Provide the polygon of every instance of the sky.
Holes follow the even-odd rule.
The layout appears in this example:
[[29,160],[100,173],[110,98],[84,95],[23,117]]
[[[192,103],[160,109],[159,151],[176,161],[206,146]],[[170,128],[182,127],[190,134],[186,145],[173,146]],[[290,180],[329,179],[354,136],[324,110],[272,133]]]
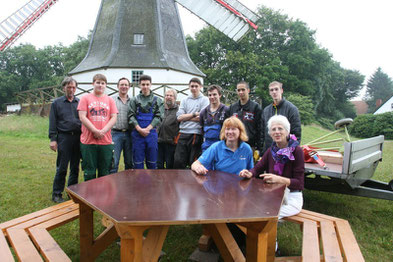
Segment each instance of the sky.
[[[300,20],[306,23],[310,29],[315,30],[316,41],[320,46],[329,50],[334,60],[339,62],[343,68],[355,70],[366,76],[366,81],[379,67],[393,79],[393,36],[392,32],[393,18],[393,1],[389,0],[339,0],[322,1],[310,0],[239,0],[251,10],[256,10],[258,6],[263,5],[286,14],[291,18]],[[68,45],[76,41],[78,36],[86,36],[89,31],[93,29],[101,0],[59,0],[46,14],[18,39],[15,44],[24,43],[30,43],[40,48],[45,46],[59,44]],[[184,33],[193,35],[207,24],[188,11],[179,6]],[[5,3],[0,10],[0,21],[2,21],[25,4],[29,0],[0,0]]]

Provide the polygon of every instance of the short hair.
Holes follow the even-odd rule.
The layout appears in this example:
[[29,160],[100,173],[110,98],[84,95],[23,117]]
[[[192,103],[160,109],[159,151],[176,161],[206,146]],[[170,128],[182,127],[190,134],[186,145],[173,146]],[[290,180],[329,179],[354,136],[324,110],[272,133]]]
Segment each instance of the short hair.
[[63,88],[69,84],[73,82],[75,83],[76,87],[78,87],[78,85],[77,81],[73,78],[69,76],[68,76],[64,78],[61,83],[61,87],[63,87]]
[[152,77],[148,75],[142,75],[139,77],[139,81],[138,79],[139,84],[143,81],[150,81],[151,84],[152,82]]
[[270,83],[268,87],[269,88],[271,87],[269,86],[278,85],[282,90],[283,84],[281,82],[277,81],[274,81]]
[[177,97],[177,91],[174,89],[169,88],[169,90],[168,88],[165,92],[165,94],[168,92],[172,92],[173,95],[176,101]]
[[240,132],[239,139],[240,140],[244,142],[248,141],[248,137],[246,132],[244,124],[236,117],[234,116],[227,118],[223,123],[220,133],[220,139],[223,140],[225,139],[225,129],[229,127],[233,127],[238,128]]
[[274,123],[282,125],[287,132],[290,133],[290,124],[288,120],[285,116],[281,115],[273,115],[268,121],[268,132],[270,135],[270,130],[272,126]]
[[213,90],[217,90],[218,94],[221,95],[222,88],[218,85],[213,85],[215,84],[211,85],[210,85],[207,90],[208,92],[212,92]]
[[198,83],[201,87],[202,85],[202,84],[199,78],[194,77],[190,79],[189,84],[191,84],[191,82]]
[[244,84],[248,90],[249,88],[250,90],[249,83],[245,81],[241,81],[239,82],[238,82],[236,86],[238,86],[240,84]]
[[119,86],[119,85],[122,80],[126,80],[127,81],[129,85],[131,85],[130,80],[128,78],[124,77],[123,77],[119,79],[117,83],[117,86]]
[[105,82],[107,85],[107,79],[105,75],[101,74],[95,74],[93,77],[93,83],[97,80],[101,80]]

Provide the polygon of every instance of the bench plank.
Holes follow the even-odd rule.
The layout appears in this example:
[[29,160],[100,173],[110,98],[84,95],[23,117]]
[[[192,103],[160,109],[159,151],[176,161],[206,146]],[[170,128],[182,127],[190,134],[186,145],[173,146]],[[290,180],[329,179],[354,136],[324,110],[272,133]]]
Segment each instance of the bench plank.
[[76,204],[71,200],[43,209],[14,219],[0,224],[0,229],[2,229],[4,233],[5,232],[7,228],[15,226],[21,223],[23,223],[29,220],[36,218],[54,211],[65,207],[71,205]]
[[345,261],[352,262],[363,262],[365,261],[363,257],[361,252],[354,235],[352,231],[348,221],[336,221],[336,225],[337,233]]
[[19,260],[20,261],[24,262],[37,261],[43,261],[40,255],[31,241],[27,233],[24,229],[14,228],[9,228],[8,230],[7,228],[7,233],[12,246]]
[[36,228],[30,228],[29,231],[32,238],[32,239],[37,247],[39,247],[40,252],[44,257],[46,261],[57,262],[67,262],[65,261],[71,262],[71,260],[52,237],[47,230],[43,228],[39,228],[35,227]]
[[341,252],[336,233],[335,228],[333,222],[324,220],[320,222],[320,228],[324,260],[326,262],[338,262],[343,261],[341,254]]
[[9,247],[6,239],[3,233],[1,231],[0,233],[0,261],[5,262],[14,262],[14,260],[13,256]]
[[303,262],[320,262],[320,251],[319,246],[318,227],[317,223],[313,221],[306,221],[303,225],[303,233],[302,250],[302,254]]
[[57,217],[53,219],[51,219],[47,221],[34,226],[34,227],[31,228],[43,228],[50,231],[51,230],[65,224],[78,218],[79,216],[79,209],[73,211]]
[[78,209],[78,205],[70,205],[57,210],[53,211],[38,217],[36,217],[30,220],[28,220],[22,223],[20,223],[10,228],[21,228],[26,229],[42,223],[56,218],[64,214],[74,211]]
[[315,212],[303,209],[302,209],[300,213],[300,214],[304,214],[311,215],[317,218],[320,218],[324,220],[330,220],[332,221],[345,220],[343,219],[331,216],[328,215]]

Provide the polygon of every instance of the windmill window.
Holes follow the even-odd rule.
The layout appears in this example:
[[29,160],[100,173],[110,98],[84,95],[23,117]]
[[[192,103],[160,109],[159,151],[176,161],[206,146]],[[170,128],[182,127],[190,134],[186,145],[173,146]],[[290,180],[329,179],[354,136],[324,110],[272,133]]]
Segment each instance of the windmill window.
[[391,105],[391,109],[393,109],[393,102]]
[[143,71],[132,71],[132,83],[138,83],[139,81],[140,76],[143,75]]
[[143,45],[144,43],[144,34],[134,34],[134,43],[132,44],[137,45]]

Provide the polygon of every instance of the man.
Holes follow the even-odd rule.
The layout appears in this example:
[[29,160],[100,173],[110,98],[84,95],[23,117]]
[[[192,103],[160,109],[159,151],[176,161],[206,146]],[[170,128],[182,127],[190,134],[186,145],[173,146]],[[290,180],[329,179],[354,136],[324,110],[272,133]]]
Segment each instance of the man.
[[167,170],[168,169],[172,169],[174,164],[174,156],[176,145],[175,141],[179,131],[179,124],[177,120],[176,114],[178,110],[178,106],[176,102],[177,94],[176,90],[172,89],[168,89],[165,93],[165,97],[164,104],[165,111],[163,119],[158,131],[158,159],[157,161],[158,169],[164,169],[165,166]]
[[68,164],[70,164],[70,172],[68,182],[68,186],[79,183],[78,182],[80,155],[80,149],[79,142],[81,131],[81,123],[78,116],[77,109],[79,99],[74,96],[78,82],[71,77],[66,77],[61,84],[64,90],[65,95],[57,99],[52,103],[49,118],[49,129],[50,147],[52,151],[57,151],[56,172],[53,183],[52,200],[57,203],[65,202],[61,194],[64,190]]
[[133,152],[134,168],[139,169],[144,169],[144,162],[146,162],[146,167],[149,169],[157,169],[158,139],[156,129],[161,121],[161,117],[163,109],[162,100],[156,96],[151,91],[152,78],[146,74],[139,77],[139,85],[141,90],[140,94],[132,99],[129,104],[128,113],[129,122],[133,128],[132,134],[132,148]]
[[117,85],[119,92],[118,96],[115,99],[115,103],[119,113],[118,112],[117,120],[115,124],[112,129],[112,137],[114,144],[114,160],[113,167],[109,173],[117,173],[120,159],[121,152],[123,151],[125,170],[133,168],[132,150],[131,131],[129,127],[128,118],[128,106],[130,99],[128,93],[130,86],[130,81],[124,77],[119,79]]
[[209,105],[209,100],[201,93],[202,83],[198,78],[192,78],[189,82],[189,86],[191,95],[181,101],[180,107],[177,113],[177,119],[180,123],[180,131],[175,153],[174,166],[175,169],[183,169],[192,164],[199,156],[201,152],[202,138],[202,131],[199,119],[200,111]]
[[273,103],[265,107],[263,111],[262,122],[262,130],[263,134],[262,138],[264,142],[263,153],[270,147],[272,143],[272,139],[268,133],[268,129],[267,124],[268,120],[274,115],[281,115],[285,116],[288,120],[290,124],[290,134],[294,134],[297,138],[300,144],[301,136],[301,125],[299,112],[296,106],[290,102],[283,98],[283,84],[277,81],[274,81],[269,84],[269,93],[273,100]]
[[220,140],[220,133],[222,125],[225,119],[225,115],[228,110],[228,107],[221,103],[220,99],[222,95],[221,92],[221,87],[217,85],[212,85],[208,87],[208,97],[210,104],[206,108],[201,111],[200,116],[200,124],[202,128],[204,141],[202,145],[202,152],[204,151],[214,143]]
[[112,143],[111,129],[116,122],[118,111],[114,100],[105,94],[107,80],[105,76],[101,74],[96,74],[93,78],[93,93],[87,94],[82,97],[78,106],[79,116],[82,123],[81,145],[82,163],[82,168],[84,171],[84,179],[85,181],[93,179],[97,176],[96,172],[98,169],[98,177],[108,175],[111,167],[114,147]]
[[261,151],[262,147],[261,133],[262,131],[262,111],[261,107],[257,102],[251,101],[249,97],[250,89],[248,83],[244,81],[242,81],[237,84],[236,90],[239,98],[239,101],[231,105],[227,113],[227,117],[234,116],[238,117],[242,121],[245,126],[247,134],[249,138],[248,144],[255,150]]

